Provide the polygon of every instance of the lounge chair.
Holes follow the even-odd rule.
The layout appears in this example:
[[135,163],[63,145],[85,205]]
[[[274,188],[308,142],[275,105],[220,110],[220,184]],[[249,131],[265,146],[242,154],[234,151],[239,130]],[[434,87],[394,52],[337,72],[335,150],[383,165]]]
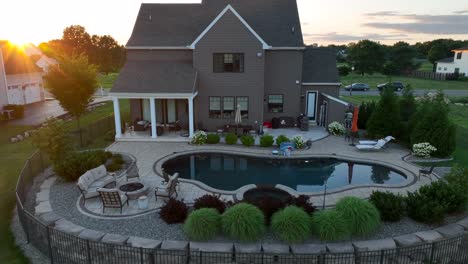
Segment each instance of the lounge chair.
[[98,189],[98,192],[102,202],[103,206],[103,214],[105,210],[105,208],[120,208],[120,212],[122,215],[122,210],[124,205],[127,204],[128,207],[128,198],[126,194],[120,192],[119,190],[115,189],[108,189],[100,188],[102,189]]
[[[376,145],[378,141],[373,140],[370,140],[366,141],[359,141],[359,145]],[[391,141],[391,140],[395,140],[395,138],[391,136],[388,136],[383,139],[383,140],[387,142],[387,143]]]
[[363,150],[374,151],[381,150],[387,143],[388,142],[382,139],[380,140],[378,140],[377,144],[373,145],[364,145],[360,144],[355,146],[358,150]]
[[424,168],[419,170],[418,180],[420,180],[421,176],[426,177],[430,179],[432,182],[432,178],[431,176],[435,167],[436,166],[432,166],[428,169]]
[[155,192],[155,196],[156,202],[158,197],[168,198],[172,198],[173,196],[178,197],[177,188],[179,174],[175,173],[169,180],[167,184],[159,187],[156,187]]

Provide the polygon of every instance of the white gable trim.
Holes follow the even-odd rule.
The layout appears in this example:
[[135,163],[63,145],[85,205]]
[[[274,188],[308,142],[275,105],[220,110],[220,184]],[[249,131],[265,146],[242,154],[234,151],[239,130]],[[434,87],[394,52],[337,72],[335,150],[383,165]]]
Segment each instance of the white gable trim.
[[130,50],[184,50],[191,49],[190,47],[186,46],[126,46],[125,49]]
[[309,83],[303,82],[302,85],[307,86],[341,86],[341,83],[325,83],[327,82],[321,83],[320,82],[314,83]]
[[253,30],[250,26],[240,15],[229,3],[224,9],[209,25],[195,40],[189,47],[192,49],[195,49],[195,47],[200,40],[205,36],[224,15],[227,11],[231,11],[257,39],[262,43],[263,49],[270,49],[271,47]]

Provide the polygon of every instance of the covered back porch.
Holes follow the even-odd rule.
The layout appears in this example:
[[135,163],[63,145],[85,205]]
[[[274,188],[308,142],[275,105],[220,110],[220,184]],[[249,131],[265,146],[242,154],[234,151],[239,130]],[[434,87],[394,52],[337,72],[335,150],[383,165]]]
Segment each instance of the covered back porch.
[[[149,141],[186,142],[190,140],[194,133],[194,110],[193,101],[198,93],[189,93],[187,94],[177,94],[129,95],[114,95],[113,98],[115,122],[115,136],[116,141]],[[120,99],[128,99],[130,102],[130,120],[122,120],[120,112]]]

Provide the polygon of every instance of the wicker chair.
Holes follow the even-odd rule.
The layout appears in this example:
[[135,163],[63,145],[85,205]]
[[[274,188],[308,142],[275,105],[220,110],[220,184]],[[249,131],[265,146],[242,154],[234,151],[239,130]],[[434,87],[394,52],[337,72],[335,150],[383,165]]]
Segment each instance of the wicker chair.
[[156,202],[158,197],[169,198],[175,197],[176,199],[178,195],[177,191],[178,179],[179,175],[180,174],[176,173],[171,177],[170,176],[169,180],[166,185],[163,185],[159,187],[156,187],[155,192],[155,196]]
[[116,189],[106,189],[102,188],[97,190],[100,196],[103,206],[103,213],[105,212],[105,208],[120,208],[120,212],[122,215],[122,210],[125,203],[128,207],[128,198],[126,194],[123,194]]

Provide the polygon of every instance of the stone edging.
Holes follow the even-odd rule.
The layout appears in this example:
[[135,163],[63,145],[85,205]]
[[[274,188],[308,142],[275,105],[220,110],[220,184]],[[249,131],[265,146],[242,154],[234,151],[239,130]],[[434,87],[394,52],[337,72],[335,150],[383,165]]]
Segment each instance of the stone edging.
[[[339,188],[331,189],[327,194],[335,194],[350,190],[367,188],[371,187],[385,189],[395,189],[404,188],[413,185],[417,180],[416,175],[407,169],[400,166],[377,160],[363,159],[335,154],[333,155],[302,154],[289,157],[285,157],[273,156],[260,153],[246,152],[237,150],[229,150],[199,149],[197,150],[191,150],[174,153],[161,158],[156,161],[153,166],[153,170],[157,176],[162,177],[162,165],[167,161],[176,157],[189,154],[204,153],[234,154],[251,157],[257,157],[275,159],[287,159],[310,158],[332,158],[344,161],[354,162],[362,164],[373,165],[381,165],[392,169],[406,176],[407,180],[403,184],[389,185],[378,185],[372,184],[348,186]],[[195,180],[179,178],[179,181],[192,184],[208,192],[219,194],[237,196],[244,186],[234,191],[229,191],[213,188],[199,181]],[[297,196],[300,195],[315,196],[319,196],[323,195],[323,192],[296,192],[289,194]]]

